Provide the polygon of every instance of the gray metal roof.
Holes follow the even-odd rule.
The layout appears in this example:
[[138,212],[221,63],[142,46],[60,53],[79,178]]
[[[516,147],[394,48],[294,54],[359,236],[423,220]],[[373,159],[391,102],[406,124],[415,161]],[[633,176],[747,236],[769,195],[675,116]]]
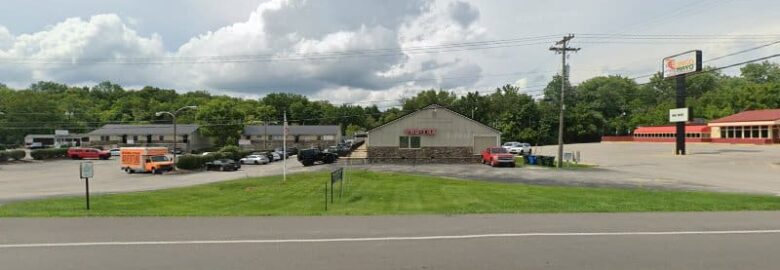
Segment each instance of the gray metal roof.
[[[134,125],[112,124],[108,124],[87,134],[92,135],[98,135],[102,136],[113,135],[166,135],[173,134],[173,124],[156,124]],[[177,134],[193,134],[199,127],[199,125],[189,124],[177,124]]]
[[386,126],[411,116],[425,110],[437,109],[441,109],[446,110],[455,114],[470,121],[483,126],[500,134],[502,132],[497,129],[473,119],[460,113],[446,107],[434,103],[410,113],[407,114],[385,123],[366,132],[369,134]]
[[[341,131],[340,126],[336,125],[290,125],[288,131],[289,135],[340,135]],[[266,126],[260,125],[254,125],[252,126],[246,126],[244,130],[244,135],[283,135],[283,126],[279,125],[268,125],[266,134]]]

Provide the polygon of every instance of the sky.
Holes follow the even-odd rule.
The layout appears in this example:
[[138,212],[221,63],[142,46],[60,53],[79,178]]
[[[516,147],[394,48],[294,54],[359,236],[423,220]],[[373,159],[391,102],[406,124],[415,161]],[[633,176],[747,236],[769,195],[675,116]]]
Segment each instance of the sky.
[[[42,0],[30,1],[4,0],[0,12],[0,82],[14,88],[24,88],[37,81],[53,81],[75,85],[91,86],[102,81],[111,81],[132,89],[148,85],[185,91],[206,90],[212,93],[248,98],[259,98],[271,92],[291,92],[338,104],[393,106],[401,99],[426,89],[444,89],[459,94],[471,91],[489,92],[502,85],[513,84],[532,95],[539,95],[543,87],[561,68],[561,57],[548,49],[555,41],[570,33],[575,35],[571,45],[582,49],[568,57],[571,79],[574,84],[592,77],[603,75],[641,76],[658,71],[662,57],[693,49],[703,50],[705,65],[720,66],[778,53],[780,44],[711,61],[707,60],[764,44],[780,39],[780,1],[699,0],[677,1],[590,0],[586,1],[456,0],[228,0],[224,1],[192,0],[153,1],[149,0]],[[723,71],[729,74],[738,74],[737,68]]]

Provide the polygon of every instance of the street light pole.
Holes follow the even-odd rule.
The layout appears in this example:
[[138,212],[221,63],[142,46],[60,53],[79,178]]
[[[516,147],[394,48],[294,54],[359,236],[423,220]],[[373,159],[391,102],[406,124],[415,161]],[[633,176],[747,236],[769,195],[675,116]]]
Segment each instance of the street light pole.
[[186,106],[181,108],[180,108],[173,112],[163,111],[155,113],[155,116],[160,116],[164,114],[170,115],[172,117],[173,131],[173,170],[176,170],[177,145],[177,114],[181,111],[185,109],[197,109],[197,106]]
[[478,107],[474,107],[473,109],[472,107],[471,114],[471,119],[474,120],[474,113],[477,109],[478,111]]

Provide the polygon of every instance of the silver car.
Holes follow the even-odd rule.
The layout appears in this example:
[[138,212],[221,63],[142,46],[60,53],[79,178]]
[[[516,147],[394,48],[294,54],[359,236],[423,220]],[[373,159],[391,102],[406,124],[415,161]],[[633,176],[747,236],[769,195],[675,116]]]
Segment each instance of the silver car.
[[253,164],[258,165],[263,164],[267,164],[270,162],[266,156],[260,155],[250,155],[241,159],[238,161],[242,164]]

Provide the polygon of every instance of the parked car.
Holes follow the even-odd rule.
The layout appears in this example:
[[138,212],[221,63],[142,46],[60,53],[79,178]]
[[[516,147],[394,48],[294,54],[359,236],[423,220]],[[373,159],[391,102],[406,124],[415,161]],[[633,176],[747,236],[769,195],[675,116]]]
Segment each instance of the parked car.
[[337,145],[335,146],[330,146],[322,150],[324,152],[335,154],[337,158],[345,156],[349,154],[349,149],[344,147],[341,145]]
[[204,164],[206,170],[231,171],[235,171],[239,169],[240,169],[240,164],[236,163],[234,160],[230,159],[218,159],[220,160],[215,160]]
[[253,164],[257,165],[262,164],[267,164],[270,162],[266,155],[250,155],[248,156],[240,159],[239,162],[241,164]]
[[287,159],[285,158],[289,158],[290,154],[289,153],[289,148],[286,154],[283,148],[275,148],[273,152],[273,153],[277,154],[281,157]]
[[267,160],[268,158],[269,162],[271,162],[275,161],[273,153],[268,151],[265,151],[261,152],[254,152],[250,154],[253,155],[259,155],[266,156]]
[[120,156],[120,155],[121,152],[119,148],[112,148],[114,149],[110,149],[109,152],[111,156]]
[[94,148],[70,147],[67,152],[67,157],[74,159],[101,159],[105,160],[110,158],[112,154],[108,151],[105,151]]
[[202,155],[200,156],[206,156],[214,153],[212,152],[204,152],[200,154]]
[[282,160],[282,155],[281,157],[280,153],[275,152],[271,152],[272,157],[272,161],[277,161]]
[[506,149],[509,153],[513,154],[526,155],[530,155],[532,152],[531,145],[527,143],[515,142],[505,142],[502,147]]
[[168,151],[172,154],[176,154],[179,155],[184,153],[184,151],[180,148],[173,148],[175,149],[171,149]]
[[297,155],[299,151],[300,150],[296,147],[289,147],[287,148],[289,155],[293,156],[291,155]]
[[509,153],[507,149],[502,147],[489,147],[481,152],[482,159],[482,163],[490,165],[494,167],[503,165],[506,166],[515,167],[515,160],[514,155]]
[[331,153],[323,151],[321,151],[317,148],[313,148],[309,149],[301,150],[297,156],[298,161],[304,166],[309,166],[313,165],[317,162],[321,162],[325,164],[329,164],[335,162],[338,157],[335,153]]
[[33,143],[28,143],[26,146],[27,148],[32,150],[36,149],[40,149],[47,148],[40,142],[31,142]]

